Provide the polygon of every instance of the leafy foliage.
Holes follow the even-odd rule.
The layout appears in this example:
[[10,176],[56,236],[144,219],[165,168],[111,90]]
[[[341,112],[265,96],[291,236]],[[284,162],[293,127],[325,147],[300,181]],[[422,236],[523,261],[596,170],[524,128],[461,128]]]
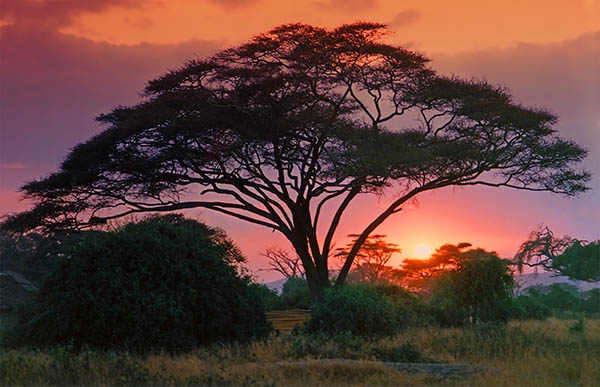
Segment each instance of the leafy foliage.
[[534,319],[543,319],[552,315],[561,318],[568,318],[581,317],[582,313],[587,316],[596,317],[600,316],[600,289],[596,288],[586,292],[580,292],[578,288],[572,285],[563,283],[556,283],[546,286],[533,286],[526,289],[525,292],[514,299],[511,311],[511,317],[521,319],[533,318]]
[[585,245],[582,241],[574,241],[572,245],[567,248],[564,252],[553,259],[551,265],[552,270],[571,278],[586,281],[600,281],[600,240]]
[[101,349],[121,349],[138,352],[165,350],[170,351],[189,350],[203,344],[218,341],[246,340],[267,335],[270,327],[265,318],[263,306],[258,296],[249,286],[249,280],[239,276],[235,265],[244,258],[224,233],[198,222],[175,215],[154,217],[135,224],[130,224],[111,232],[92,234],[65,252],[68,257],[43,285],[32,305],[21,313],[19,324],[9,336],[13,345],[44,346],[58,344],[73,345],[76,349],[85,346]]
[[348,285],[338,289],[326,289],[318,300],[312,307],[311,318],[305,326],[306,331],[312,333],[338,334],[343,333],[368,336],[393,334],[400,329],[400,321],[392,301],[378,293],[373,287],[362,285]]
[[587,281],[600,281],[600,240],[591,243],[573,238],[569,236],[555,237],[553,232],[547,227],[540,226],[530,234],[528,240],[523,243],[515,256],[514,260],[520,270],[524,266],[541,266],[546,270],[570,277],[571,279]]
[[70,236],[68,237],[63,235],[47,236],[37,233],[29,233],[24,235],[20,235],[5,233],[0,234],[0,271],[10,270],[18,273],[39,286],[50,273],[57,263],[62,261],[58,251],[68,243],[76,243],[77,236]]
[[425,326],[435,323],[433,316],[435,311],[428,305],[425,298],[421,294],[409,291],[400,286],[390,283],[375,285],[375,290],[380,294],[393,302],[395,312],[402,326]]
[[582,310],[589,313],[600,315],[600,288],[596,288],[591,290],[587,293],[582,305]]
[[543,320],[552,315],[551,309],[537,298],[530,295],[520,295],[513,300],[510,312],[510,317],[517,319],[524,320],[528,319]]
[[290,277],[283,285],[278,307],[280,309],[311,309],[312,301],[307,281],[304,279],[296,277]]
[[462,248],[450,249],[455,251],[453,259],[456,263],[456,269],[448,270],[439,276],[435,283],[431,302],[432,306],[438,310],[440,322],[445,325],[459,325],[467,321],[479,322],[496,321],[505,321],[508,317],[512,294],[513,280],[512,274],[508,268],[508,262],[499,258],[494,252],[488,252],[482,249],[473,249],[460,251],[469,244],[464,244]]
[[576,287],[563,284],[554,283],[539,292],[532,291],[528,292],[533,295],[541,302],[545,305],[554,310],[560,311],[575,310],[579,309],[582,301],[581,295]]
[[253,283],[249,286],[255,293],[261,301],[266,311],[270,311],[272,310],[279,309],[280,305],[280,299],[276,291],[273,290],[263,284]]

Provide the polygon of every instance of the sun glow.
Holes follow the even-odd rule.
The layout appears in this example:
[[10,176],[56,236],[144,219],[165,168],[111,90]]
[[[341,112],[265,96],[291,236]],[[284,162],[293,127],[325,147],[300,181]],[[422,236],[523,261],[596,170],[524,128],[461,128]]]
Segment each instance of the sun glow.
[[428,246],[424,244],[418,244],[414,249],[414,257],[420,259],[429,258],[432,252],[431,248]]

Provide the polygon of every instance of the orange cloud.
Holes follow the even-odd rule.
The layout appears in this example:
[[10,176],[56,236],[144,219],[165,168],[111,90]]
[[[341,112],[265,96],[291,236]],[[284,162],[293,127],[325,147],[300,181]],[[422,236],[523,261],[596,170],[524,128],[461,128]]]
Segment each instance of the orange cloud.
[[[165,43],[183,42],[192,39],[205,39],[237,44],[248,39],[253,35],[284,23],[299,22],[327,27],[331,27],[360,20],[387,22],[394,28],[402,28],[394,39],[398,43],[414,42],[414,48],[431,53],[439,52],[452,53],[475,49],[507,47],[519,42],[544,43],[564,40],[597,30],[600,26],[600,2],[577,0],[550,4],[545,0],[531,0],[526,2],[514,0],[499,1],[457,0],[451,2],[439,0],[398,2],[394,0],[379,0],[375,2],[352,0],[310,0],[290,2],[275,0],[230,0],[225,2],[213,0],[199,1],[175,0],[159,3],[135,3],[146,4],[143,8],[122,5],[116,0],[112,0],[113,5],[94,12],[88,11],[80,12],[61,28],[63,32],[97,41],[103,41],[118,44],[137,44],[142,42]],[[152,20],[150,27],[141,29],[136,26],[140,20]]]
[[404,26],[415,22],[421,17],[422,13],[419,11],[412,9],[408,9],[398,13],[387,23],[390,27],[395,28]]

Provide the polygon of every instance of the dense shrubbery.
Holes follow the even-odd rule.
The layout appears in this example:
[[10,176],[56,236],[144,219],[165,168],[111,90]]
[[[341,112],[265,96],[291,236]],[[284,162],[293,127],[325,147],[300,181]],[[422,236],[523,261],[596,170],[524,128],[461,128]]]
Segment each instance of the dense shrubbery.
[[426,302],[423,296],[417,293],[411,292],[399,286],[391,284],[381,284],[374,287],[376,291],[393,302],[395,312],[402,326],[420,326],[429,325],[435,322],[432,308]]
[[296,277],[290,277],[283,285],[278,309],[310,309],[312,303],[307,281],[304,279]]
[[511,313],[511,317],[519,319],[542,319],[553,315],[557,317],[574,317],[582,313],[592,316],[596,316],[600,315],[600,289],[593,289],[584,293],[580,292],[576,286],[563,283],[556,283],[546,286],[535,286],[528,288],[525,292],[514,299]]
[[265,310],[270,311],[279,309],[280,302],[280,298],[275,290],[270,289],[267,285],[263,284],[256,283],[252,283],[250,286],[251,290],[258,296],[261,301]]
[[18,273],[36,285],[40,285],[52,271],[62,260],[59,254],[59,250],[69,244],[75,244],[83,235],[91,233],[89,232],[71,235],[65,235],[47,236],[37,233],[33,233],[22,235],[10,234],[0,231],[0,271],[5,271],[9,270]]
[[252,284],[253,288],[261,298],[266,310],[278,310],[301,309],[310,309],[312,302],[308,285],[306,280],[298,277],[289,277],[283,285],[281,295],[278,295],[276,291],[269,289],[266,285]]
[[513,300],[510,312],[510,317],[512,318],[524,320],[529,319],[543,320],[551,315],[552,313],[551,309],[536,298],[526,295],[520,295]]
[[321,333],[332,334],[347,333],[355,335],[379,335],[392,334],[398,331],[401,326],[400,317],[392,300],[384,296],[371,286],[361,285],[348,285],[338,289],[326,289],[317,302],[313,304],[311,311],[311,318],[305,326],[305,330],[310,333]]
[[242,258],[238,250],[224,234],[201,223],[174,215],[155,217],[108,232],[91,235],[66,252],[68,257],[43,285],[32,305],[21,312],[18,325],[8,336],[11,344],[40,346],[58,344],[72,345],[76,348],[87,346],[100,349],[123,349],[138,352],[161,350],[173,351],[188,350],[206,343],[218,341],[246,340],[267,335],[270,327],[266,320],[262,303],[257,293],[249,285],[249,279],[240,277],[235,266]]
[[582,311],[592,314],[600,315],[600,288],[596,288],[591,290],[587,292],[586,296],[582,304]]
[[495,253],[490,253],[480,249],[477,249],[464,253],[465,257],[459,260],[456,269],[445,272],[437,279],[433,291],[433,296],[430,304],[435,309],[437,321],[442,325],[461,325],[467,321],[478,322],[499,322],[506,321],[509,317],[513,282],[513,278],[507,266],[507,262],[497,257]]
[[533,297],[546,306],[553,310],[561,312],[572,310],[579,310],[583,301],[581,295],[576,287],[571,285],[556,283],[542,289],[536,288],[532,288],[528,289],[528,294]]

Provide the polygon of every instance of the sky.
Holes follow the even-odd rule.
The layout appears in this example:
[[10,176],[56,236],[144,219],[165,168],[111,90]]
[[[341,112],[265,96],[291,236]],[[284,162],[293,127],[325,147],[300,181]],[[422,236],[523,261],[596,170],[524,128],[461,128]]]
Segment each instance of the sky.
[[[357,21],[383,22],[394,32],[385,40],[421,52],[431,58],[431,67],[441,73],[485,80],[508,88],[518,103],[546,108],[560,117],[556,128],[561,136],[577,141],[590,152],[583,166],[593,174],[589,192],[572,199],[551,194],[479,187],[444,189],[423,195],[376,230],[404,250],[390,262],[397,266],[403,257],[411,256],[419,243],[435,248],[445,243],[469,242],[510,259],[537,224],[548,225],[555,233],[589,240],[600,239],[600,0],[531,0],[527,1],[435,0],[408,1],[386,0],[296,0],[3,0],[0,4],[0,215],[28,208],[29,203],[20,199],[19,186],[54,171],[72,147],[102,130],[93,118],[118,106],[138,103],[145,82],[182,65],[186,60],[203,57],[245,41],[282,23],[300,22],[328,28]],[[248,257],[250,269],[262,280],[276,280],[277,274],[258,270],[268,266],[259,253],[269,244],[289,248],[284,239],[271,231],[205,211],[192,211],[188,214],[227,231]],[[392,192],[379,197],[365,197],[352,205],[337,234],[338,247],[346,245],[345,235],[356,232],[393,198]]]

